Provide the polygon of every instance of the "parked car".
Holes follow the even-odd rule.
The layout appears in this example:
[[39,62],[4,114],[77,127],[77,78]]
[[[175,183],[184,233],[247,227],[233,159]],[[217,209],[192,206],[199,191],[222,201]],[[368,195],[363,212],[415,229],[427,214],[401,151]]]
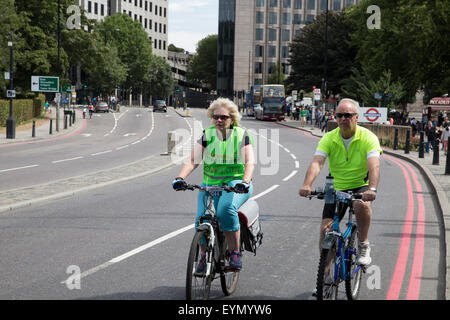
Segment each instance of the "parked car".
[[167,108],[166,101],[164,100],[155,100],[155,102],[153,104],[153,112],[160,111],[167,112]]
[[100,111],[107,112],[109,112],[109,105],[105,102],[98,102],[95,106],[95,111],[96,113]]

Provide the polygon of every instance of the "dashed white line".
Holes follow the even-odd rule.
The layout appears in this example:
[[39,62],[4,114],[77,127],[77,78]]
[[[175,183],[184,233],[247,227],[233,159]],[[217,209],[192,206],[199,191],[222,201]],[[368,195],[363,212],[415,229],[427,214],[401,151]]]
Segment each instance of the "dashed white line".
[[295,161],[295,168],[297,168],[298,170],[299,166],[299,161]]
[[278,185],[273,185],[273,186],[269,188],[255,196],[254,196],[249,199],[255,200],[274,190],[280,186]]
[[91,154],[91,156],[95,156],[104,154],[112,152],[112,150],[109,150],[101,152]]
[[0,174],[2,172],[4,172],[19,170],[24,169],[31,168],[39,166],[40,165],[28,165],[30,166],[26,166],[14,168],[0,170]]
[[55,163],[53,164],[57,163],[71,161],[81,159],[85,157],[82,156],[78,156],[80,157],[77,157],[66,159],[52,161],[52,163]]
[[296,170],[294,170],[291,174],[284,178],[283,181],[285,182],[292,178],[293,176],[297,174],[298,171]]
[[114,150],[119,150],[129,147],[129,145],[125,145],[120,147],[119,147]]

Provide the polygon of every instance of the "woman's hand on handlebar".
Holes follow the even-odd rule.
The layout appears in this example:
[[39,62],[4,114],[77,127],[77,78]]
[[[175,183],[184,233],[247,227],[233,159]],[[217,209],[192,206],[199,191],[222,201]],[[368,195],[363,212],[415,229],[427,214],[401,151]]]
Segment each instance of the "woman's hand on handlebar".
[[175,191],[179,191],[184,190],[186,189],[187,185],[186,181],[182,178],[181,177],[177,177],[172,183],[172,186]]
[[249,189],[249,185],[246,183],[237,183],[234,187],[234,191],[237,193],[247,193]]

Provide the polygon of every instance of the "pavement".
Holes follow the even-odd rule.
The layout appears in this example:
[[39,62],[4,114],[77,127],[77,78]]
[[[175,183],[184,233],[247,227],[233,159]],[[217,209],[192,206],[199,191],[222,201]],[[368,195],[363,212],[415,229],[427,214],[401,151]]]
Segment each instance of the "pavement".
[[[62,198],[72,196],[78,193],[85,192],[98,188],[127,181],[165,170],[181,163],[183,159],[173,155],[164,155],[153,155],[135,162],[109,169],[91,173],[85,175],[17,189],[0,192],[0,212],[10,212],[15,209]],[[443,217],[445,233],[446,252],[447,254],[446,263],[446,297],[450,299],[450,207],[449,203],[450,193],[450,175],[444,175],[446,159],[442,151],[440,154],[439,165],[432,165],[432,154],[426,154],[422,160],[414,150],[407,154],[402,150],[394,150],[383,146],[385,153],[410,162],[418,168],[426,178],[436,193],[437,201]],[[59,133],[55,130],[53,122],[53,133],[49,135],[49,119],[45,119],[39,122],[36,127],[36,137],[32,139],[30,126],[20,126],[16,128],[16,139],[7,139],[3,130],[0,134],[0,149],[8,144],[17,143],[31,143],[35,141],[59,138],[63,138],[76,133],[83,129],[82,115],[81,110],[77,110],[77,119],[73,125],[64,130],[63,120],[61,120]],[[320,137],[324,134],[320,129],[310,125],[301,126],[300,122],[288,118],[278,124],[309,132],[313,135]],[[189,109],[185,110],[169,107],[169,110],[176,112],[180,117],[190,117]],[[53,108],[50,118],[55,119],[55,112]],[[64,115],[60,113],[60,119],[64,119]]]
[[[382,148],[384,153],[408,161],[418,168],[434,191],[444,225],[446,249],[446,299],[450,299],[450,206],[449,202],[450,196],[450,175],[445,175],[446,157],[443,151],[440,150],[439,155],[439,165],[433,165],[433,154],[431,150],[429,154],[425,153],[423,158],[419,158],[419,155],[417,151],[411,151],[407,154],[405,154],[404,150],[395,150],[383,146]],[[319,128],[309,124],[302,127],[300,121],[286,118],[286,121],[277,122],[281,125],[290,127],[309,132],[313,135],[321,138],[324,134]]]

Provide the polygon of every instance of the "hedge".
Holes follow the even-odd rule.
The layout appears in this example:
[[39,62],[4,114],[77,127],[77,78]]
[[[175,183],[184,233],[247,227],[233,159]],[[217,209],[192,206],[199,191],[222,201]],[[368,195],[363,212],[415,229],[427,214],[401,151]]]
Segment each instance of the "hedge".
[[[15,120],[17,125],[37,117],[40,117],[44,111],[45,96],[42,93],[33,99],[13,99],[13,116]],[[6,121],[9,116],[9,107],[10,103],[9,100],[0,100],[0,127],[6,127]]]

